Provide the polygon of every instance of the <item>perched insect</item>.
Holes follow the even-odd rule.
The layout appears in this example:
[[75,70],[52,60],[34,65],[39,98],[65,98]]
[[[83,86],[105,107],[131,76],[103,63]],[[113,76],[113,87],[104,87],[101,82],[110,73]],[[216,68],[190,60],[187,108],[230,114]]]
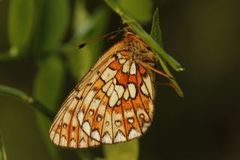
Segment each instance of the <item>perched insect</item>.
[[155,55],[148,46],[134,33],[126,31],[123,39],[110,48],[97,62],[93,68],[85,75],[81,81],[73,90],[62,105],[61,109],[57,114],[49,132],[50,138],[55,144],[63,147],[82,148],[96,146],[102,144],[111,144],[129,141],[138,137],[144,134],[150,125],[153,117],[154,82],[156,69],[155,70],[156,59]]

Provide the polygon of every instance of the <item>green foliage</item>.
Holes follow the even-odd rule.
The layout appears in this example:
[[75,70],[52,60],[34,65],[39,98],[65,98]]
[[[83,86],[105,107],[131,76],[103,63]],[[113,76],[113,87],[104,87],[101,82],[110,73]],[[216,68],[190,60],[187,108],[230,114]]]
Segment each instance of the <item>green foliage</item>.
[[29,45],[29,40],[31,39],[33,26],[34,20],[34,0],[11,0],[9,4],[9,9],[8,34],[9,40],[11,45],[10,54],[14,56],[20,53],[18,52],[20,51]]
[[[63,89],[64,79],[64,69],[63,64],[58,57],[54,56],[51,56],[39,64],[39,70],[36,76],[34,86],[34,96],[40,101],[52,112],[54,112],[58,103],[59,98]],[[36,113],[37,118],[40,129],[41,132],[45,142],[46,143],[53,158],[54,159],[59,159],[59,156],[57,152],[56,148],[49,140],[48,131],[50,127],[51,122],[48,118],[43,115],[39,113]]]
[[0,160],[7,160],[7,157],[4,144],[3,142],[3,138],[0,134]]
[[64,68],[62,61],[56,56],[51,56],[39,63],[39,69],[35,79],[34,88],[34,97],[39,100],[53,112],[56,111],[56,107],[58,103],[61,92],[63,89],[64,79],[65,75]]
[[122,9],[123,8],[126,13],[130,15],[137,20],[141,22],[145,22],[145,23],[150,21],[152,17],[152,1],[148,0],[130,0],[132,1],[126,0],[119,0],[118,2]]
[[20,90],[7,86],[3,85],[0,85],[0,95],[4,95],[11,96],[22,101],[30,106],[32,106],[32,110],[33,109],[38,111],[50,119],[53,119],[54,115],[48,108],[38,101],[32,97],[28,95],[24,92]]
[[138,140],[132,140],[132,141],[124,143],[117,144],[113,145],[108,145],[104,146],[104,151],[106,158],[106,160],[124,160],[128,159],[132,160],[136,160],[138,159],[139,149],[139,145]]
[[159,47],[163,47],[162,32],[160,26],[159,16],[159,12],[158,8],[157,8],[154,13],[153,16],[152,24],[151,33],[152,38],[161,46]]
[[[39,10],[40,15],[39,16],[40,22],[39,20],[37,28],[38,36],[38,40],[37,42],[42,52],[43,50],[45,54],[47,54],[51,53],[59,48],[60,48],[62,42],[66,34],[67,28],[69,24],[70,17],[69,2],[66,0],[59,0],[61,1],[55,0],[50,0],[52,1],[46,0],[42,0],[44,1],[38,2],[40,3],[42,2],[41,6],[42,6]],[[38,54],[42,54],[44,53],[40,53]]]

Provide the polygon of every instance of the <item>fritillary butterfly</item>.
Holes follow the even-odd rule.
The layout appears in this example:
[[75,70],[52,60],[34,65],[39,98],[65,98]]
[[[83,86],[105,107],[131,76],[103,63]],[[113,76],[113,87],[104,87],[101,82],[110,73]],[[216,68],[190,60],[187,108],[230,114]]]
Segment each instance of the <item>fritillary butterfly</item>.
[[143,135],[150,125],[153,117],[154,82],[155,74],[152,69],[154,69],[156,62],[156,57],[149,47],[134,33],[126,31],[123,39],[110,48],[96,63],[92,69],[85,75],[81,81],[73,90],[62,105],[61,109],[56,116],[54,121],[49,131],[50,137],[54,144],[64,147],[79,148],[93,147],[102,144],[111,144],[129,141]]

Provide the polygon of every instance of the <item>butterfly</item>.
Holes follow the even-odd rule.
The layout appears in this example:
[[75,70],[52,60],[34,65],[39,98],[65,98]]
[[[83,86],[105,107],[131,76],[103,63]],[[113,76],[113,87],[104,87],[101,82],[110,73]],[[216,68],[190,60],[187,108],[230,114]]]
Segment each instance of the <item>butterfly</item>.
[[62,105],[51,126],[49,133],[50,138],[54,144],[64,147],[77,148],[84,148],[97,146],[101,144],[112,144],[129,141],[142,136],[147,130],[152,122],[154,107],[153,103],[155,90],[154,89],[156,56],[145,42],[134,33],[130,31],[125,31],[123,39],[115,44],[106,52],[102,56],[96,63],[75,87]]

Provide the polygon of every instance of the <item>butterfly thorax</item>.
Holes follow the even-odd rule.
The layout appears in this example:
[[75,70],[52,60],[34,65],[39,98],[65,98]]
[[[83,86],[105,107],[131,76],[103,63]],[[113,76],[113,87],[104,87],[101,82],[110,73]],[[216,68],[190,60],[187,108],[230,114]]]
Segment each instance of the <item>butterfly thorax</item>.
[[132,59],[133,61],[147,63],[151,65],[152,66],[154,66],[156,62],[156,58],[154,54],[151,50],[149,46],[144,42],[136,35],[130,32],[126,32],[125,35],[125,37],[123,41],[125,44],[126,48],[125,48],[128,52],[129,53],[128,55],[129,59]]

